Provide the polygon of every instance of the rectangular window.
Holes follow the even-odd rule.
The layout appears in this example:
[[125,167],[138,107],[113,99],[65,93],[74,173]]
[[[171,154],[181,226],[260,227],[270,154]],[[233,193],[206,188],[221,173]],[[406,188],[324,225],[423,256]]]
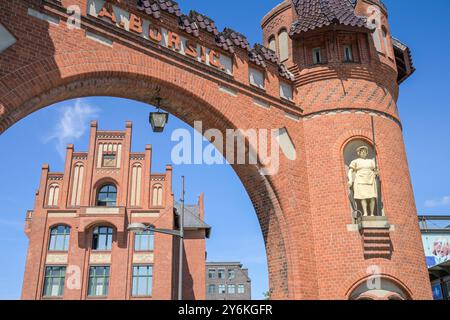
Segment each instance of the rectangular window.
[[215,288],[217,287],[213,284],[209,284],[211,285],[208,285],[208,294],[214,294],[215,292]]
[[235,270],[230,270],[232,269],[228,270],[228,279],[232,280],[233,279],[235,278]]
[[154,249],[154,232],[152,231],[143,231],[145,232],[136,233],[135,236],[135,251],[153,251]]
[[47,266],[45,272],[44,286],[43,295],[45,297],[62,297],[64,292],[65,276],[66,270],[66,266]]
[[321,49],[320,47],[318,48],[314,48],[313,51],[313,63],[316,64],[321,64],[322,62]]
[[221,284],[219,285],[218,286],[218,293],[220,294],[224,294],[226,293],[226,289],[225,285]]
[[347,62],[353,62],[353,55],[352,46],[350,45],[345,45],[344,48],[344,61]]
[[292,85],[289,84],[284,82],[280,82],[280,97],[291,101],[293,100],[293,89]]
[[103,296],[107,296],[109,287],[110,267],[108,266],[91,266],[89,272],[88,295],[92,297],[99,296],[97,297]]
[[105,167],[116,167],[116,154],[110,153],[107,153],[103,154],[103,159],[102,166]]
[[94,229],[92,243],[92,249],[98,251],[111,251],[112,247],[113,235],[113,229],[109,227],[98,227]]
[[132,296],[143,296],[150,297],[152,294],[152,265],[140,265],[138,266],[133,266],[133,273]]
[[250,84],[259,88],[263,89],[265,88],[265,84],[264,73],[261,71],[253,68],[249,68],[249,78]]
[[450,300],[450,281],[447,281],[445,284],[445,296],[447,300]]
[[238,287],[238,294],[244,294],[245,292],[245,288],[243,284],[239,284]]
[[216,274],[216,270],[214,269],[209,269],[208,272],[208,278],[210,279],[214,279]]
[[236,289],[235,285],[228,285],[228,294],[234,294],[236,293]]
[[225,279],[225,269],[218,269],[218,278],[221,279]]

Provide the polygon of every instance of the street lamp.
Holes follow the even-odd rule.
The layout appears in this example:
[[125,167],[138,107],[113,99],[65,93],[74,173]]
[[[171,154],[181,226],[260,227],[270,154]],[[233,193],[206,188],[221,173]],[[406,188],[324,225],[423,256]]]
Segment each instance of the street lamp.
[[183,249],[184,227],[184,176],[182,176],[182,194],[181,198],[182,208],[180,216],[180,227],[179,231],[175,230],[155,228],[153,225],[148,226],[142,223],[132,223],[128,225],[127,229],[129,232],[138,233],[146,231],[150,231],[156,233],[166,234],[174,236],[179,238],[179,255],[178,294],[178,300],[182,300],[182,295],[183,271]]
[[158,97],[155,98],[157,103],[156,104],[157,111],[155,112],[150,112],[149,119],[153,132],[157,132],[158,133],[163,132],[165,125],[168,123],[169,113],[160,111],[160,105],[162,98]]

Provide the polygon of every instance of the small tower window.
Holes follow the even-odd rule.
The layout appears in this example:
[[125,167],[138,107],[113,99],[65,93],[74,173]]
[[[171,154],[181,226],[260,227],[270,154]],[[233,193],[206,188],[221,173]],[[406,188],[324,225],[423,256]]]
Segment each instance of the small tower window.
[[103,159],[102,166],[105,167],[116,167],[116,154],[114,153],[107,153],[103,154]]
[[288,59],[289,57],[289,50],[288,33],[286,30],[282,30],[279,34],[278,37],[279,53],[279,57],[280,61],[284,61]]
[[384,42],[385,51],[388,57],[391,57],[391,51],[388,40],[388,34],[384,26],[382,28],[383,43]]
[[344,61],[347,62],[352,62],[354,61],[353,57],[353,53],[352,46],[350,45],[345,45],[344,48]]
[[269,49],[270,49],[276,53],[277,51],[276,45],[276,41],[274,36],[271,36],[269,40]]
[[322,59],[321,48],[314,48],[313,51],[313,62],[316,66],[316,64],[320,64],[322,63]]

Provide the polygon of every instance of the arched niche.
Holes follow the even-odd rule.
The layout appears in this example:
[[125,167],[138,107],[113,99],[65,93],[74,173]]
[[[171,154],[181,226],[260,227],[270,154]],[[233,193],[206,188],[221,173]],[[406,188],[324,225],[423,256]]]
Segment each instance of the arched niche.
[[[376,158],[376,154],[372,144],[368,141],[360,138],[356,138],[349,141],[345,146],[343,151],[345,172],[348,197],[352,215],[355,223],[360,217],[367,218],[367,216],[363,213],[367,211],[369,216],[384,216],[382,205],[379,211],[378,208],[380,201],[375,200],[373,211],[371,209],[370,200],[366,200],[366,210],[364,210],[364,203],[357,195],[358,193],[355,184],[349,187],[348,183],[350,180],[349,175],[353,176],[351,181],[355,182],[356,176],[356,170],[353,168],[352,172],[350,172],[352,162],[359,158],[358,150],[363,147],[367,148],[368,152],[366,159],[373,160],[374,165],[373,170],[375,170],[376,163],[374,160]],[[381,198],[380,186],[375,179],[373,182],[376,196]]]

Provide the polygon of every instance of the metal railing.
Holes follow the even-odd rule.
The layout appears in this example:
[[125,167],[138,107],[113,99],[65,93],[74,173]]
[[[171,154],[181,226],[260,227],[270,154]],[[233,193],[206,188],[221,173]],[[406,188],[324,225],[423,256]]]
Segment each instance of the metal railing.
[[419,226],[422,232],[433,233],[433,232],[446,233],[448,232],[450,235],[450,215],[422,215],[418,216]]

